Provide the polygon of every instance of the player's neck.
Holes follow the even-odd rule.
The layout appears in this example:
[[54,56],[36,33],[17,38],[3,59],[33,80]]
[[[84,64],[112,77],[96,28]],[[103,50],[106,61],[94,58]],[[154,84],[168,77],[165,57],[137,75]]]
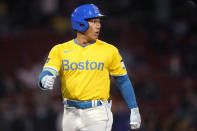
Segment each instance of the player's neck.
[[93,41],[95,40],[91,40],[87,38],[87,36],[79,34],[77,34],[76,41],[78,44],[83,46],[88,45],[92,43],[92,41]]

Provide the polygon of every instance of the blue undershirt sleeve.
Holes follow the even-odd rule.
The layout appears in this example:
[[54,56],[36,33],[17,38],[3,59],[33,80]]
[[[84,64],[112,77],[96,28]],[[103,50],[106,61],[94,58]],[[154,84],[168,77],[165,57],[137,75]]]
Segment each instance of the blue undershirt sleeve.
[[38,83],[39,88],[43,90],[48,90],[43,87],[42,86],[41,82],[42,78],[46,75],[53,76],[53,74],[49,71],[42,71],[40,74],[39,78]]
[[126,75],[122,76],[114,76],[115,79],[120,89],[122,95],[128,105],[130,109],[138,107],[137,106],[136,99],[133,87],[131,82],[128,76],[129,75]]

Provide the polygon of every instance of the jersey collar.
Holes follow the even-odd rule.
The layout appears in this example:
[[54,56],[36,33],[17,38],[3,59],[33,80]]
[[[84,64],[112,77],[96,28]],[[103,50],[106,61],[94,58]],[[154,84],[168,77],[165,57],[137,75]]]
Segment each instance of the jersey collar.
[[85,47],[90,45],[96,42],[96,40],[92,41],[90,44],[86,45],[81,45],[77,43],[76,39],[74,39],[74,43],[82,47]]

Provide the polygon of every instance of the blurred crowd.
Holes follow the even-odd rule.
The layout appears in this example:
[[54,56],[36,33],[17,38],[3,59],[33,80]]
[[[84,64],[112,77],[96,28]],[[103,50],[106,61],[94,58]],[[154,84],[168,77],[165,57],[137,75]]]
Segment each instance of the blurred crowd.
[[[95,3],[107,17],[102,22],[102,27],[100,39],[112,44],[118,48],[124,60],[134,88],[142,119],[142,125],[139,131],[193,131],[197,130],[196,120],[197,120],[197,56],[197,13],[195,9],[195,4],[188,0],[110,0],[106,1],[102,0],[83,0],[81,1],[67,0],[0,0],[0,54],[1,58],[0,63],[0,131],[61,131],[61,122],[63,109],[63,105],[60,90],[60,83],[57,79],[54,91],[43,91],[38,88],[37,83],[38,77],[43,65],[50,50],[54,45],[67,41],[74,38],[75,34],[72,29],[70,21],[70,14],[78,5],[86,3]],[[129,118],[130,112],[115,83],[112,78],[111,91],[111,98],[113,102],[112,110],[114,114],[114,121],[112,131],[129,131]]]

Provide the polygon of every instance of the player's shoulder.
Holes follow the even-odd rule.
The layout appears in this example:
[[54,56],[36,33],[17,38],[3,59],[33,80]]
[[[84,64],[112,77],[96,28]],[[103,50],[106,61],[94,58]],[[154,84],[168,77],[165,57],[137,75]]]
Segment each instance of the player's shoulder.
[[114,46],[114,45],[101,40],[97,39],[97,41],[98,45],[102,46],[111,50],[118,50],[117,47]]

